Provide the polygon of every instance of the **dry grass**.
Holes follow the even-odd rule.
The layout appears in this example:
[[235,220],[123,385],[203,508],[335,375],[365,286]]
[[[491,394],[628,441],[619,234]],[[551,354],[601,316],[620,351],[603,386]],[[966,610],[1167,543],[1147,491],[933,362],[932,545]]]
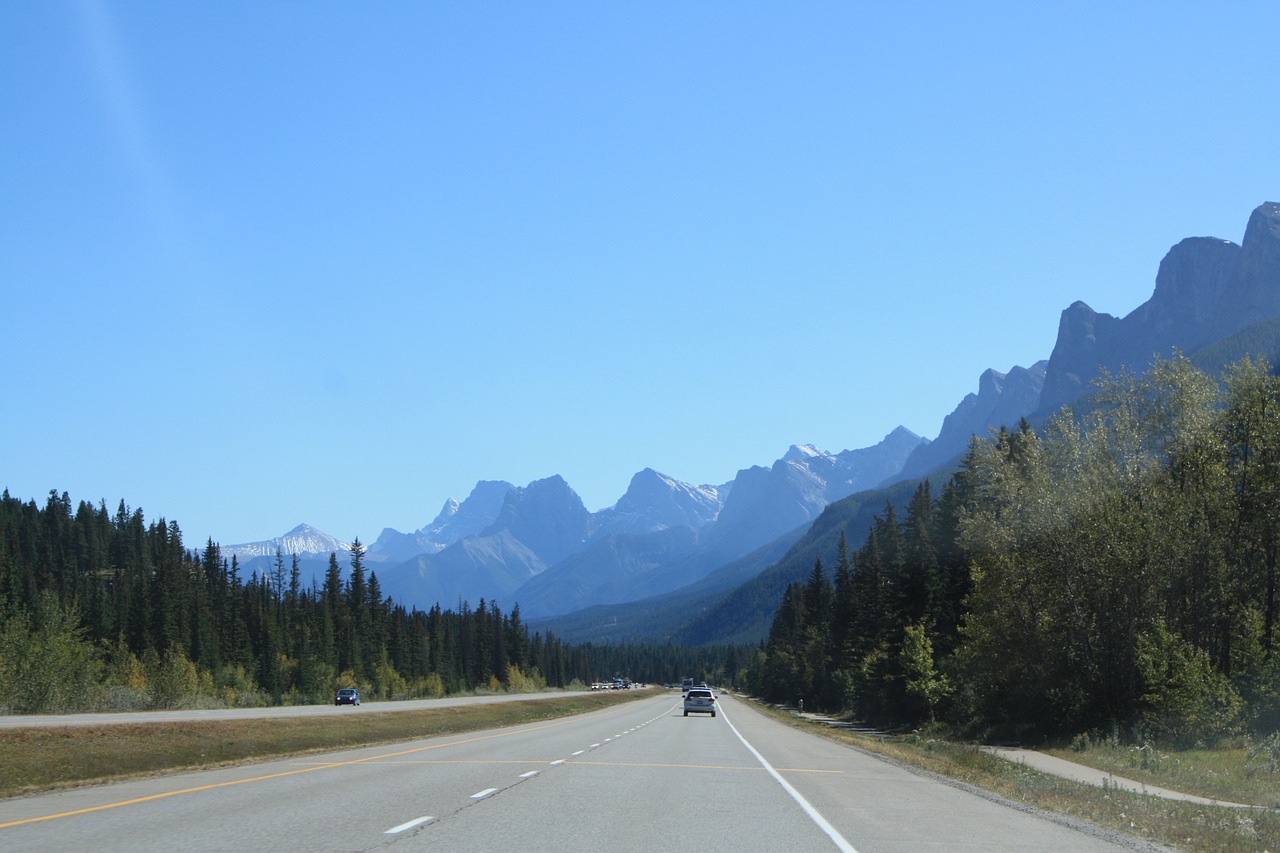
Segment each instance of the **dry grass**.
[[0,797],[221,765],[431,737],[522,724],[573,715],[652,695],[655,689],[590,694],[413,711],[355,713],[338,717],[275,718],[271,719],[0,730]]
[[[1241,809],[1200,805],[1082,784],[1041,773],[985,753],[976,746],[916,735],[886,738],[876,737],[807,720],[759,703],[756,707],[784,721],[870,753],[1003,796],[1009,800],[1090,823],[1102,828],[1178,850],[1230,853],[1280,851],[1280,812],[1264,809]],[[1179,791],[1179,777],[1172,774],[1160,775],[1153,770],[1148,783]],[[1274,803],[1274,780],[1271,795],[1258,800],[1240,797],[1235,802]],[[1080,761],[1078,753],[1063,753],[1059,757]],[[1115,774],[1136,779],[1136,774],[1116,769]],[[1229,799],[1220,793],[1186,792]],[[1238,759],[1229,754],[1221,759],[1227,763]]]
[[1248,762],[1248,749],[1238,746],[1217,749],[1163,750],[1149,746],[1136,747],[1095,744],[1084,750],[1052,749],[1044,751],[1063,759],[1107,771],[1122,777],[1212,799],[1280,809],[1280,773],[1269,772],[1258,762]]

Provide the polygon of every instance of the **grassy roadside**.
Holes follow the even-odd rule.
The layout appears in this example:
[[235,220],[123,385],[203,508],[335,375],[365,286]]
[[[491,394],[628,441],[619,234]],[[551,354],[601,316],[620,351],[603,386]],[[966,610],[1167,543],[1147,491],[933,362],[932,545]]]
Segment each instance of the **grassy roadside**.
[[[1082,784],[1049,776],[980,751],[977,746],[914,735],[884,738],[826,726],[760,702],[752,706],[790,725],[868,752],[1000,795],[1012,801],[1079,820],[1138,839],[1184,851],[1212,851],[1224,853],[1280,851],[1280,812],[1205,806]],[[1206,787],[1194,791],[1187,783],[1187,762],[1180,763],[1181,774],[1150,769],[1148,777],[1139,779],[1166,788],[1245,803],[1274,804],[1280,796],[1280,779],[1249,780],[1243,787],[1219,785],[1211,794]],[[1099,766],[1088,758],[1099,759],[1101,750],[1090,750],[1082,754],[1066,751],[1054,753],[1068,760]],[[1128,769],[1102,767],[1127,778],[1141,778]],[[1219,765],[1205,761],[1205,779]]]
[[1210,750],[1196,749],[1166,751],[1148,746],[1137,747],[1094,743],[1086,749],[1044,749],[1046,753],[1069,761],[1103,770],[1128,779],[1217,800],[1255,805],[1276,809],[1280,808],[1280,774],[1268,772],[1258,763],[1250,763],[1247,749],[1237,746]]
[[583,713],[654,695],[660,688],[638,690],[612,691],[533,700],[524,700],[413,711],[359,712],[341,716],[70,727],[0,730],[0,798],[148,775],[439,736],[541,721]]

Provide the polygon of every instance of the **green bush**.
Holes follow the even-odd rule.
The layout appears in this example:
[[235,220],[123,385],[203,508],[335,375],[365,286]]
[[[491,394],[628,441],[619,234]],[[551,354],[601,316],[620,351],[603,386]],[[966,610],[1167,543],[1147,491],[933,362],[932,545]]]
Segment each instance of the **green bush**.
[[151,651],[144,655],[143,664],[146,671],[152,707],[170,709],[185,707],[199,693],[200,681],[196,666],[188,660],[180,646],[168,649],[163,658]]
[[1141,698],[1140,724],[1158,741],[1183,746],[1212,745],[1237,731],[1243,703],[1225,675],[1214,668],[1205,652],[1193,646],[1160,624],[1140,637],[1138,645],[1138,669],[1144,688]]
[[12,714],[63,713],[96,707],[104,699],[100,681],[102,668],[96,649],[84,637],[78,612],[74,607],[62,607],[51,592],[40,594],[33,614],[12,610],[3,614],[4,624],[0,631],[0,700]]

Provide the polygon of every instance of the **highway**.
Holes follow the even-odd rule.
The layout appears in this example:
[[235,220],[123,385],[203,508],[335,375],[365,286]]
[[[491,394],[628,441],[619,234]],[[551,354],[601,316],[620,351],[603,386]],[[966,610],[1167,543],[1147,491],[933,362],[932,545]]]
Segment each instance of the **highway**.
[[680,694],[674,692],[575,717],[487,731],[135,781],[0,801],[0,850],[65,851],[600,851],[858,851],[862,853],[905,853],[909,851],[1105,851],[1144,849],[1006,805],[778,723],[732,697],[720,696],[718,716],[682,715]]
[[[82,726],[124,725],[170,722],[197,722],[276,718],[343,716],[353,713],[352,705],[319,704],[220,709],[87,713],[44,715],[0,715],[0,729]],[[364,712],[393,712],[431,710],[475,704],[557,698],[586,694],[590,691],[565,691],[538,693],[520,693],[446,697],[442,698],[379,702],[375,701],[361,702]]]

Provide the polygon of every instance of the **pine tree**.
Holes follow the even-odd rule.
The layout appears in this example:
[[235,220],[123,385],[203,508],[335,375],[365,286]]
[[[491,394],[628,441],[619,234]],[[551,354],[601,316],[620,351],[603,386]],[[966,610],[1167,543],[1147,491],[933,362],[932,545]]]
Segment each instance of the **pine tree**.
[[358,678],[372,676],[376,654],[369,641],[371,618],[366,579],[363,563],[365,548],[356,537],[351,544],[351,570],[348,582],[346,599],[347,619],[343,641],[349,666],[341,669],[353,668]]

